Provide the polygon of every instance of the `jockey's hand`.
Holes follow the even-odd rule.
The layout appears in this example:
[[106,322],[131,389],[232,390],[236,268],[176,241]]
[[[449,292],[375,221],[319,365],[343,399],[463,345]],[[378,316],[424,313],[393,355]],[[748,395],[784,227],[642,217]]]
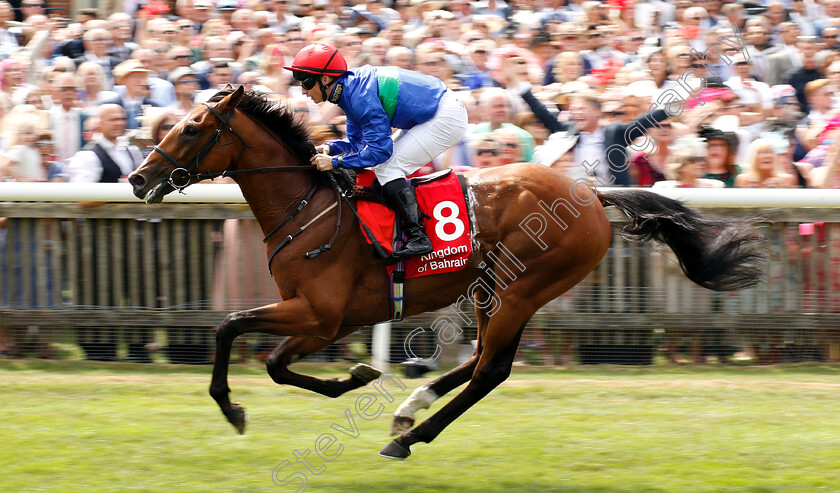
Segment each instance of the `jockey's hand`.
[[324,154],[317,154],[311,158],[310,161],[312,165],[316,166],[319,171],[328,171],[334,169],[332,163],[332,157],[328,155]]
[[327,154],[328,156],[330,148],[328,144],[323,144],[316,147],[316,149],[317,153],[322,154]]

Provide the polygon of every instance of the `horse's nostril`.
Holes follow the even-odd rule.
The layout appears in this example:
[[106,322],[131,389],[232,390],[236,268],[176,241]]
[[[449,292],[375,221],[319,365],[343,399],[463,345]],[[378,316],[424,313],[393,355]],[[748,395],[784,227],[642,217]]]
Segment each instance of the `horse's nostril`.
[[128,182],[135,188],[144,186],[145,180],[141,175],[137,174],[132,175],[128,177]]

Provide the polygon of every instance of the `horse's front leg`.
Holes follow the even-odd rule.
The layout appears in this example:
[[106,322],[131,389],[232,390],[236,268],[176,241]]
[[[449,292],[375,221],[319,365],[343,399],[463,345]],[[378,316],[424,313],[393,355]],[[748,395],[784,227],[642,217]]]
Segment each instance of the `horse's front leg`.
[[231,403],[229,399],[229,389],[227,380],[231,349],[234,339],[239,335],[252,332],[260,332],[283,336],[308,336],[331,340],[335,338],[340,322],[339,317],[322,314],[317,315],[308,301],[303,298],[292,298],[282,302],[253,309],[235,312],[228,315],[218,327],[216,333],[216,353],[210,389],[210,394],[219,405],[224,415],[240,434],[244,432],[247,420],[245,409],[238,403]]

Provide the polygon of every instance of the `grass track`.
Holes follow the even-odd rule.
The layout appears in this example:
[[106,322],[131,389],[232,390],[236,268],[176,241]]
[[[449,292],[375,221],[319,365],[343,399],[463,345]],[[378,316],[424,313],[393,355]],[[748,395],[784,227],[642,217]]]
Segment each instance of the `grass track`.
[[[455,422],[432,444],[417,444],[406,463],[378,458],[377,451],[388,441],[389,415],[421,380],[403,380],[409,389],[395,392],[396,402],[385,404],[385,414],[367,422],[353,411],[356,396],[374,389],[360,389],[334,400],[273,384],[259,365],[234,366],[231,376],[232,399],[242,401],[252,416],[247,434],[238,437],[207,394],[209,367],[27,361],[0,361],[0,466],[0,491],[103,492],[295,491],[301,485],[296,480],[282,487],[272,483],[272,470],[285,459],[291,463],[276,474],[280,480],[296,472],[305,472],[311,492],[570,492],[593,493],[694,492],[840,492],[840,412],[840,368],[815,365],[770,368],[674,367],[625,368],[605,367],[543,371],[516,369],[510,380]],[[342,452],[332,463],[321,460],[313,452],[316,438],[331,431],[336,436]],[[349,365],[301,364],[298,369],[324,376],[341,376]],[[354,439],[330,429],[332,423],[349,426],[344,413],[350,408],[360,435]],[[313,467],[324,469],[316,475],[295,462],[294,451],[308,449]],[[432,412],[446,402],[446,397],[433,406]]]

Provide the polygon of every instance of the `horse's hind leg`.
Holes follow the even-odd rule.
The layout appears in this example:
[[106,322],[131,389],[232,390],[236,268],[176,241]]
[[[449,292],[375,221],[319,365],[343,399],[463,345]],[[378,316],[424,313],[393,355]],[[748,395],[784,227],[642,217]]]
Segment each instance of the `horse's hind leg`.
[[482,347],[484,335],[483,334],[488,322],[487,311],[478,307],[486,304],[485,300],[479,299],[475,306],[478,328],[476,348],[470,358],[465,362],[429,383],[418,387],[397,409],[394,413],[390,430],[392,436],[397,435],[413,427],[415,420],[415,412],[422,409],[426,409],[435,401],[457,387],[470,380],[478,362]]
[[287,384],[315,392],[325,396],[335,398],[349,391],[365,385],[381,376],[381,371],[362,363],[354,365],[350,370],[350,377],[341,379],[335,378],[323,379],[294,372],[289,369],[288,365],[301,358],[316,352],[360,329],[360,326],[342,326],[335,338],[328,340],[297,336],[284,339],[270,354],[266,360],[267,371],[273,380],[278,384]]
[[501,383],[509,376],[520,338],[526,324],[533,312],[526,308],[507,308],[519,305],[513,300],[506,300],[499,311],[493,315],[488,323],[483,348],[480,353],[470,382],[465,389],[429,418],[416,427],[404,433],[383,448],[380,452],[381,456],[397,459],[404,459],[410,455],[410,446],[418,442],[428,443],[438,436],[442,430]]
[[390,436],[397,435],[413,427],[415,420],[415,412],[422,409],[426,409],[435,401],[453,389],[468,381],[472,375],[478,360],[478,350],[465,362],[429,383],[416,388],[412,393],[397,409],[394,413],[390,430]]

